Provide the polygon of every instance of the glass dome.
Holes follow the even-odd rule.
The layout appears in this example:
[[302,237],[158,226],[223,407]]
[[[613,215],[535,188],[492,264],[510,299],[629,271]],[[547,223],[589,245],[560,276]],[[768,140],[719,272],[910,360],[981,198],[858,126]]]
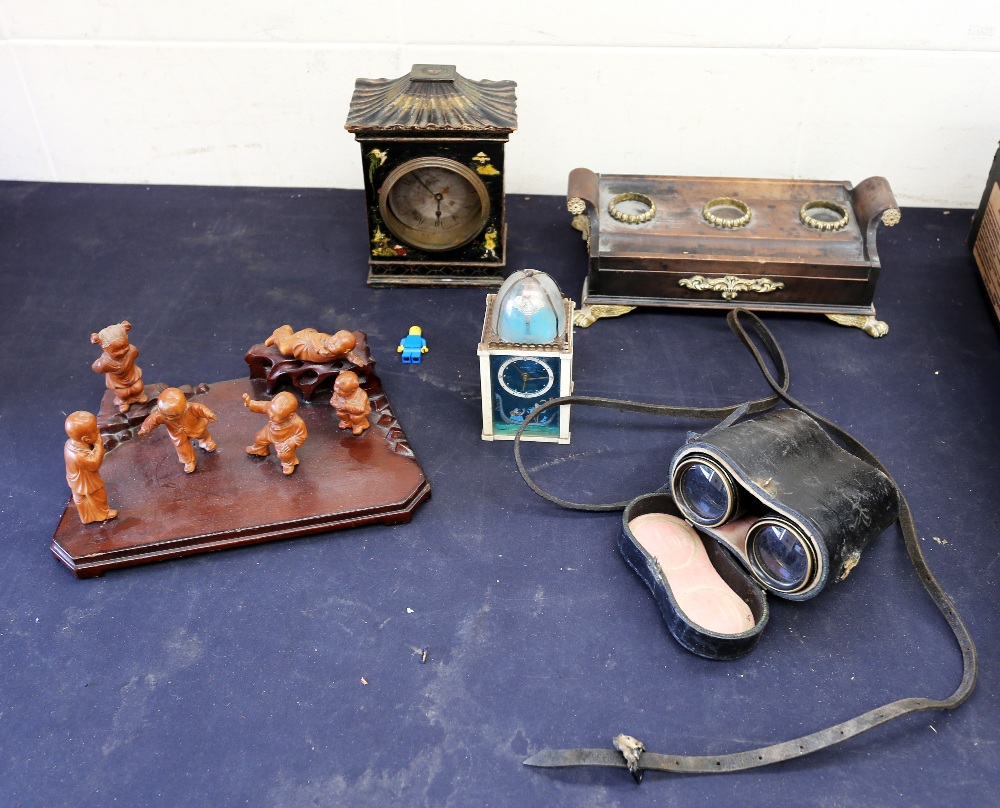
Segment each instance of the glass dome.
[[562,295],[556,283],[547,273],[526,269],[514,273],[506,279],[498,291],[495,300],[491,323],[494,333],[504,342],[539,344],[554,342],[565,330],[565,310]]

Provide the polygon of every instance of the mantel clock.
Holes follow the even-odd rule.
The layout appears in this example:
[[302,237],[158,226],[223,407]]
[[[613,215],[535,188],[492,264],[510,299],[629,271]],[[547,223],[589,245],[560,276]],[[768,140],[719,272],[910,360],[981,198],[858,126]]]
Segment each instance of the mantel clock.
[[[478,350],[481,376],[483,429],[481,438],[485,440],[512,440],[525,419],[535,407],[554,398],[572,394],[573,326],[574,301],[563,298],[556,284],[547,274],[524,269],[510,276],[495,295],[488,295],[483,331]],[[545,411],[525,429],[522,440],[568,443],[570,439],[569,421],[570,407],[566,405]]]
[[460,76],[453,65],[414,65],[410,73],[398,79],[357,79],[345,129],[354,134],[361,147],[367,210],[369,253],[369,285],[500,285],[506,260],[506,225],[504,215],[504,148],[510,133],[516,129],[515,81],[473,81]]

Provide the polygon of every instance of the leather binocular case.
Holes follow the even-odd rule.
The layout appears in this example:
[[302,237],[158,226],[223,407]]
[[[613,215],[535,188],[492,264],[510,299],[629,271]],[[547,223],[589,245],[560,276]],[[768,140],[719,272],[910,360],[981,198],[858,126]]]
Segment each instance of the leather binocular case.
[[691,438],[673,457],[670,472],[670,493],[660,492],[635,499],[625,509],[619,546],[626,560],[653,592],[673,636],[687,649],[707,658],[728,659],[747,653],[759,640],[768,616],[764,589],[789,600],[812,599],[831,581],[843,581],[858,562],[865,546],[898,518],[899,498],[893,482],[878,469],[841,448],[816,420],[798,409],[781,409]]

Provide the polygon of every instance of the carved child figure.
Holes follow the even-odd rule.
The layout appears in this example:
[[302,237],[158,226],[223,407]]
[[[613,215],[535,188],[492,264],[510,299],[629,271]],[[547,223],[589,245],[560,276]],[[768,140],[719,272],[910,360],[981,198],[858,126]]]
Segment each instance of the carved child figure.
[[330,402],[340,420],[338,426],[343,429],[350,427],[354,435],[361,435],[370,425],[367,416],[371,412],[371,408],[368,395],[361,387],[357,374],[351,371],[342,371],[337,377]]
[[268,422],[257,434],[253,445],[246,447],[247,454],[264,457],[268,455],[273,443],[285,475],[292,474],[299,462],[296,456],[296,449],[302,446],[308,436],[306,425],[301,417],[297,415],[298,401],[292,393],[285,391],[279,393],[270,401],[253,400],[248,394],[244,393],[243,398],[245,406],[254,412],[267,414]]
[[64,455],[67,482],[72,492],[72,497],[82,523],[102,522],[116,518],[118,511],[109,507],[103,481],[99,473],[105,453],[95,416],[89,412],[77,411],[69,415],[65,421],[65,430],[69,438],[64,447]]
[[196,454],[191,444],[192,439],[205,451],[212,452],[216,449],[216,443],[207,430],[208,424],[216,420],[216,416],[212,410],[198,402],[188,402],[183,392],[176,388],[165,388],[157,398],[157,407],[143,422],[138,431],[139,436],[148,435],[152,430],[161,425],[165,425],[178,457],[186,473],[193,473],[196,468]]
[[135,363],[138,353],[137,348],[130,344],[127,334],[131,327],[130,322],[122,321],[121,323],[109,326],[96,333],[91,334],[91,343],[100,344],[104,352],[92,365],[92,371],[105,374],[106,386],[115,393],[114,403],[122,413],[127,412],[131,404],[147,402],[147,397],[143,391],[142,371]]
[[356,338],[352,332],[345,330],[339,331],[332,335],[308,328],[293,332],[291,325],[283,325],[275,330],[265,341],[264,346],[275,346],[282,355],[309,362],[324,363],[344,358],[356,365],[363,363],[352,351],[356,346]]

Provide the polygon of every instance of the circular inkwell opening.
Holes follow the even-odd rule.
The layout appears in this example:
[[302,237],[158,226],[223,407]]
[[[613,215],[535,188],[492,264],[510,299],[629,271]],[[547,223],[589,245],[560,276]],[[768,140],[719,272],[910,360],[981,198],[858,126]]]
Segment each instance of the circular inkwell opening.
[[641,224],[652,220],[656,214],[656,204],[649,196],[640,193],[626,192],[614,196],[608,205],[608,212],[613,218],[625,224]]
[[705,220],[714,227],[732,230],[744,227],[750,222],[752,215],[751,209],[744,201],[731,197],[718,197],[705,203],[702,213]]
[[846,207],[838,203],[826,200],[814,200],[804,204],[800,210],[800,220],[804,225],[820,232],[835,232],[843,229],[849,221],[849,212]]
[[676,467],[672,482],[674,499],[686,517],[697,524],[707,527],[718,527],[737,515],[740,509],[739,490],[730,474],[716,462],[707,457],[696,455],[685,459]]
[[813,583],[816,573],[816,550],[813,544],[798,527],[788,520],[778,516],[767,516],[755,522],[749,530],[746,543],[748,560],[754,571],[764,584],[779,592],[791,594],[807,588]]

